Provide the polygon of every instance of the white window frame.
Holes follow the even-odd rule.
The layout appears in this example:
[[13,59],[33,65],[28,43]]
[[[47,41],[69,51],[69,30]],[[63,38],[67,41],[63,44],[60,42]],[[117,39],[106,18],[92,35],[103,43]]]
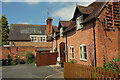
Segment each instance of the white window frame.
[[[69,52],[70,50],[69,54],[70,52],[70,59],[75,59],[75,53],[74,54],[75,50],[74,47],[75,46],[70,46],[70,48]],[[74,53],[73,51],[72,53],[71,49],[72,51],[71,47],[72,48],[74,49]],[[72,56],[73,54],[74,56],[74,57]]]
[[54,39],[56,39],[56,32],[54,32]]
[[60,30],[60,37],[63,36],[63,27],[61,27]]
[[[46,37],[44,36],[40,36],[39,38],[40,42],[46,42]],[[42,39],[41,40],[41,38],[42,38]]]
[[[30,37],[31,41],[32,42],[37,42],[37,36],[32,36]],[[33,37],[33,41],[32,39]]]
[[[84,52],[84,45],[86,47],[86,45],[85,44],[81,44],[79,48],[80,60],[87,61],[87,59],[85,59],[85,54],[87,55],[87,48],[86,48],[86,52]],[[80,48],[80,47],[82,47],[82,52]],[[81,57],[81,55],[84,56],[84,58]],[[88,56],[86,56],[86,57],[87,57]]]
[[76,29],[78,30],[84,27],[83,26],[81,23],[83,20],[83,15],[82,15],[76,18]]
[[[47,35],[30,35],[30,39],[32,39],[32,37],[36,37],[36,41],[30,41],[32,42],[41,42],[40,37],[43,37],[41,38],[45,37],[45,41],[43,41],[43,38],[42,41],[43,42],[47,42]],[[38,40],[39,37],[39,41]]]
[[55,48],[53,48],[53,52],[56,52]]

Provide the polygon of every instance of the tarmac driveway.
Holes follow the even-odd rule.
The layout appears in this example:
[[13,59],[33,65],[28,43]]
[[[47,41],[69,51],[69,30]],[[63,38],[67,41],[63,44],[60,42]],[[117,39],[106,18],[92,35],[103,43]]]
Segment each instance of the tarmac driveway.
[[7,66],[3,67],[2,76],[4,78],[37,78],[46,80],[46,78],[52,75],[59,74],[59,77],[57,78],[61,78],[62,77],[63,79],[63,72],[61,72],[55,68],[50,66],[43,66],[35,67],[34,64],[25,64],[23,65],[9,66]]

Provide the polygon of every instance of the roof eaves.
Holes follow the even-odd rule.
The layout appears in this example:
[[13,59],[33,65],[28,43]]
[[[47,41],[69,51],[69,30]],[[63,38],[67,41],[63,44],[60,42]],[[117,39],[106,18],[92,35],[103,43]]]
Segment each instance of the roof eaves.
[[108,2],[106,2],[102,7],[98,13],[96,14],[98,15],[96,15],[92,18],[88,20],[85,21],[84,23],[84,21],[80,24],[84,24],[94,19],[97,19],[100,14]]
[[63,34],[67,34],[65,33],[72,31],[70,30],[76,29],[76,26],[74,26],[74,27],[68,30],[63,32]]

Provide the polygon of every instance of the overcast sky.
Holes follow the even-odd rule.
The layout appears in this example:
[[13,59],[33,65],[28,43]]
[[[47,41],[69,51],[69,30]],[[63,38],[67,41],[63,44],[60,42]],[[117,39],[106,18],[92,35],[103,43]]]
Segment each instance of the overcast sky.
[[[59,17],[62,20],[70,20],[73,16],[75,9],[76,2],[36,2],[39,0],[32,0],[33,1],[37,1],[35,2],[28,2],[31,1],[31,0],[23,0],[27,2],[17,2],[13,0],[14,1],[10,0],[4,0],[2,3],[2,14],[5,15],[6,15],[9,24],[37,24],[44,25],[46,24],[47,14],[47,8],[49,8],[49,17],[52,17],[53,19],[53,25],[57,25],[58,27]],[[78,2],[77,4],[86,6],[92,2]]]

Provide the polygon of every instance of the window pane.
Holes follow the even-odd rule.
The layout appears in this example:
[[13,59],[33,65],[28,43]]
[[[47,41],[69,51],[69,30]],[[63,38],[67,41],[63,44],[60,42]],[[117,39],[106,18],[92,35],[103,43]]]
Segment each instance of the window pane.
[[42,42],[42,37],[40,37],[40,42]]
[[31,41],[33,42],[33,37],[31,37]]
[[74,48],[72,47],[70,47],[70,59],[73,59],[74,57]]
[[87,53],[83,53],[85,54],[85,59],[87,59]]
[[74,58],[74,48],[72,48],[72,58]]
[[77,19],[77,25],[81,24],[79,23],[79,19]]
[[72,54],[72,58],[74,58],[74,51]]
[[34,37],[35,42],[36,40],[36,38],[38,37]]
[[43,40],[44,43],[45,41],[45,37],[44,36],[42,40]]
[[33,37],[33,42],[36,42],[36,37]]
[[80,58],[82,58],[82,47],[80,47]]
[[30,38],[32,39],[31,40],[32,42],[36,42],[37,38],[38,37],[34,36]]
[[72,57],[72,50],[70,46],[70,60]]
[[74,52],[74,48],[72,48],[72,52]]
[[86,46],[83,46],[83,49],[85,53],[86,51]]
[[86,47],[87,46],[83,46],[84,54],[84,59],[87,59]]
[[81,15],[80,18],[80,24],[83,20],[83,15]]

